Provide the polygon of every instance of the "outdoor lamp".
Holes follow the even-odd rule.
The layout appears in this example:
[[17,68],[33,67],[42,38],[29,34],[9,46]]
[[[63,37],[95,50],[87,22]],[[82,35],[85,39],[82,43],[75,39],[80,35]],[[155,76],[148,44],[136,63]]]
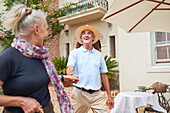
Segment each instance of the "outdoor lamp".
[[68,35],[69,30],[68,29],[64,31],[66,36],[67,35]]

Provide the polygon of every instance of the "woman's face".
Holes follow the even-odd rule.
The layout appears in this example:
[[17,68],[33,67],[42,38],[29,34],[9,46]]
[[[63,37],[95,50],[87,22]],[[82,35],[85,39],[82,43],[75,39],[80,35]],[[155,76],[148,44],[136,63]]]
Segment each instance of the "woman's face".
[[39,42],[40,45],[38,46],[42,46],[43,44],[43,40],[48,37],[48,27],[47,22],[44,18],[43,21],[43,25],[41,26],[39,26],[38,31],[39,31],[39,35],[38,39],[40,43]]

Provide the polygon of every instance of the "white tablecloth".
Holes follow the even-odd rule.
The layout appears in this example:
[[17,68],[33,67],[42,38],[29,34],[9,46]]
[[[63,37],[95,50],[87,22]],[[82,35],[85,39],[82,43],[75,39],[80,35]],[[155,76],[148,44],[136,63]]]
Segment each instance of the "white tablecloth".
[[114,100],[114,107],[111,111],[111,113],[136,113],[136,108],[143,106],[147,106],[145,105],[149,104],[153,106],[152,108],[158,111],[166,113],[168,112],[160,106],[156,97],[156,95],[150,93],[140,92],[121,92],[119,93],[118,93]]

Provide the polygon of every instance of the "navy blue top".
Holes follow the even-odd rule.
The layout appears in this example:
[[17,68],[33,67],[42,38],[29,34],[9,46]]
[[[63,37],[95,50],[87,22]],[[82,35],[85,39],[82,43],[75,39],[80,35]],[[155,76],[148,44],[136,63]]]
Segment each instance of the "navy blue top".
[[[4,82],[3,87],[2,85],[3,89],[4,95],[14,96],[18,96],[31,97],[35,99],[44,107],[46,107],[48,104],[50,100],[50,96],[48,88],[48,83],[49,85],[50,80],[48,76],[47,72],[41,60],[36,58],[30,58],[25,56],[20,52],[16,49],[12,47],[10,47],[2,53],[0,55],[0,80]],[[23,112],[22,108],[12,107],[6,107],[4,108],[13,113],[23,113]]]

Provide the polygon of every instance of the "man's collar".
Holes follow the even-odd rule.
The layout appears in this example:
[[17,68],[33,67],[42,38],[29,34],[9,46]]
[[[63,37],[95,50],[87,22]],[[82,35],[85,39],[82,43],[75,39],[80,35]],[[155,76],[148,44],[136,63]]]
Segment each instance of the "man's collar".
[[[84,53],[90,51],[86,49],[85,49],[82,45],[80,48]],[[91,51],[93,54],[95,51],[94,46],[93,49]]]

